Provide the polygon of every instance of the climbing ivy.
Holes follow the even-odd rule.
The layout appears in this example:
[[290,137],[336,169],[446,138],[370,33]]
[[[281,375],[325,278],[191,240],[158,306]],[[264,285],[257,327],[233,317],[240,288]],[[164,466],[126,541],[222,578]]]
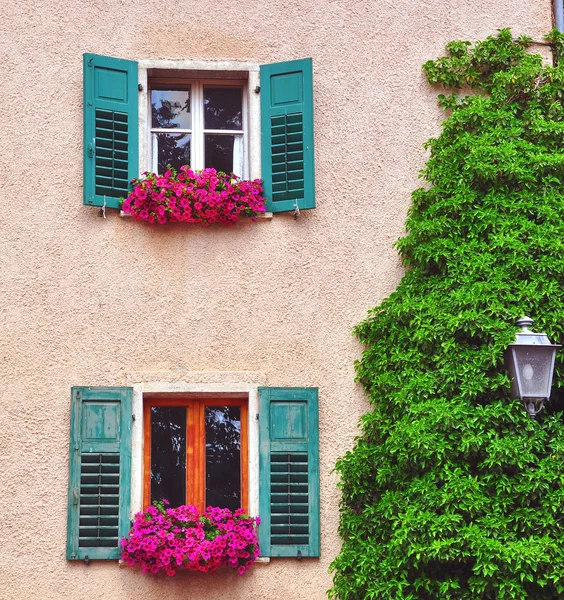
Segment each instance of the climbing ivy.
[[[514,40],[509,30],[499,30],[498,35],[474,44],[463,41],[448,43],[446,56],[426,63],[423,68],[430,84],[441,84],[451,92],[438,98],[448,114],[439,137],[426,143],[431,155],[422,174],[426,184],[414,192],[404,237],[396,243],[406,270],[398,289],[371,312],[354,331],[366,348],[355,369],[370,398],[372,410],[361,419],[361,431],[352,450],[337,462],[342,494],[340,526],[343,548],[331,566],[335,583],[328,596],[344,600],[393,599],[564,599],[564,393],[564,351],[557,360],[553,398],[536,421],[530,420],[519,400],[512,398],[502,356],[516,334],[515,320],[525,314],[535,319],[534,330],[544,330],[555,343],[564,343],[564,66],[548,66],[539,55],[531,52],[531,41],[524,37]],[[564,47],[563,36],[555,31],[547,38],[558,55]]]

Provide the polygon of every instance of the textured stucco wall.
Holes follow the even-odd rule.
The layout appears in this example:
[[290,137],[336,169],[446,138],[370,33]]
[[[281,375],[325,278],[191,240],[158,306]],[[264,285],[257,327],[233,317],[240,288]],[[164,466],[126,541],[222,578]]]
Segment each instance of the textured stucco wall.
[[[246,1],[230,0],[179,2],[168,0],[6,0],[0,21],[0,195],[4,209],[0,217],[0,492],[3,532],[0,547],[0,599],[247,599],[322,599],[331,581],[326,569],[339,548],[335,460],[351,446],[359,416],[368,408],[366,398],[354,379],[353,362],[362,352],[350,329],[399,282],[402,270],[392,244],[402,232],[405,215],[425,159],[422,143],[437,132],[441,118],[433,91],[423,81],[420,64],[441,54],[448,39],[479,39],[506,25],[538,39],[551,28],[551,0],[388,0]],[[185,574],[172,579],[154,579],[113,564],[70,564],[65,559],[69,410],[70,385],[124,385],[132,372],[172,372],[176,378],[184,371],[251,371],[264,373],[270,386],[319,386],[320,400],[322,557],[318,560],[274,560],[268,565],[258,565],[242,578],[230,573],[208,576]],[[132,59],[179,58],[273,62],[312,56],[314,66],[317,208],[294,221],[288,215],[232,228],[207,230],[186,226],[146,227],[111,212],[106,220],[82,203],[82,53],[86,51]]]

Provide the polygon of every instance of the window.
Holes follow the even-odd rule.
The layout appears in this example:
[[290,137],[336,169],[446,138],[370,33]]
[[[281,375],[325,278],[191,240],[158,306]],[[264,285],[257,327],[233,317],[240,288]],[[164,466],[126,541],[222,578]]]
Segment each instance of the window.
[[216,506],[233,510],[243,507],[248,510],[247,398],[204,398],[186,397],[173,399],[161,396],[146,399],[144,405],[144,489],[143,494],[145,507],[155,500],[167,499],[172,506],[193,504],[202,510],[207,506]]
[[186,61],[145,61],[140,69],[138,62],[89,54],[84,54],[84,204],[120,209],[120,199],[128,195],[130,180],[146,170],[162,172],[169,163],[176,168],[187,162],[194,169],[210,167],[235,173],[243,178],[259,178],[263,180],[268,212],[281,212],[315,208],[312,61],[305,59],[260,66],[254,65],[221,64],[207,70],[202,62],[188,66]]
[[151,126],[151,169],[157,173],[163,173],[169,164],[177,170],[183,165],[189,165],[196,170],[210,167],[228,173],[233,173],[246,179],[248,172],[245,129],[246,121],[244,81],[198,80],[177,81],[154,78],[150,80]]
[[[232,508],[254,506],[261,518],[259,533],[262,556],[320,556],[319,537],[318,397],[316,388],[273,388],[252,386],[247,393],[213,394],[138,392],[129,387],[73,387],[71,394],[71,419],[67,551],[68,560],[97,559],[116,559],[121,556],[119,541],[127,535],[133,515],[151,500],[166,497],[174,504],[193,503],[200,507],[209,504]],[[141,486],[145,488],[145,499],[133,500]],[[253,415],[248,413],[252,397]],[[248,468],[254,464],[252,477]],[[251,478],[255,487],[248,488]]]

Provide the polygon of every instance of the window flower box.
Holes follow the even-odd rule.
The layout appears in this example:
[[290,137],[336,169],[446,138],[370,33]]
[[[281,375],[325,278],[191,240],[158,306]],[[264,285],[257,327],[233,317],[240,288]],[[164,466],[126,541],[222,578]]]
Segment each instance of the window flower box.
[[163,571],[170,576],[175,575],[178,569],[183,569],[206,572],[212,572],[221,567],[229,567],[237,570],[241,575],[252,565],[259,554],[259,548],[256,527],[260,522],[260,517],[252,518],[247,516],[242,508],[232,512],[228,509],[208,507],[201,515],[197,508],[191,505],[168,508],[167,501],[154,503],[143,512],[137,514],[128,538],[122,538],[122,558],[128,566],[141,565],[142,572],[157,573]]
[[242,216],[249,216],[254,222],[258,215],[265,213],[265,198],[261,196],[263,190],[260,180],[249,181],[209,168],[199,172],[191,170],[188,166],[182,166],[178,172],[174,169],[169,169],[162,175],[145,172],[142,178],[132,180],[133,190],[122,204],[122,212],[131,214],[134,220],[144,220],[150,223],[164,224],[170,221],[179,221],[209,225],[216,223],[231,225],[238,221]]

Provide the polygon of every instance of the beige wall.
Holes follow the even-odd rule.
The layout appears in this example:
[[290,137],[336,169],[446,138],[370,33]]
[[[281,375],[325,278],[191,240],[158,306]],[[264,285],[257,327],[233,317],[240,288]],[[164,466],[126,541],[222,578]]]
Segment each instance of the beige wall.
[[[354,379],[353,361],[362,353],[350,330],[399,283],[401,268],[392,244],[402,233],[405,215],[426,156],[421,143],[437,133],[441,117],[433,91],[423,82],[421,63],[441,54],[446,40],[481,38],[506,25],[538,39],[551,28],[551,0],[372,0],[265,1],[224,0],[180,2],[169,0],[9,0],[2,5],[0,24],[0,193],[3,209],[0,216],[0,490],[3,530],[0,548],[0,598],[5,599],[269,599],[320,599],[331,584],[326,568],[339,549],[336,477],[331,471],[337,458],[351,447],[358,417],[368,408],[366,398]],[[273,560],[241,577],[228,573],[209,575],[184,574],[171,579],[156,579],[113,564],[70,564],[65,557],[70,385],[126,385],[132,372],[169,372],[174,380],[189,371],[250,371],[263,373],[269,386],[319,386],[320,400],[322,558],[318,560]],[[314,68],[317,207],[293,221],[288,214],[227,229],[186,226],[147,227],[110,212],[104,221],[96,210],[82,205],[82,52],[136,59],[154,58],[236,60],[264,63],[312,56]]]

